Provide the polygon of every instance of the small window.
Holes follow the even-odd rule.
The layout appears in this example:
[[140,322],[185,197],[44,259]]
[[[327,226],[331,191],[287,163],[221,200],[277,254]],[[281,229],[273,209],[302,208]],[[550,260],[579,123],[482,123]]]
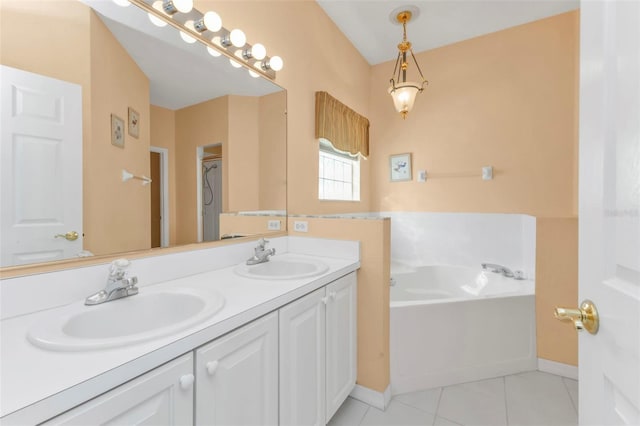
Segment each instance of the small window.
[[320,139],[319,160],[319,199],[326,200],[360,201],[360,161],[359,157],[335,149],[329,141],[325,139]]

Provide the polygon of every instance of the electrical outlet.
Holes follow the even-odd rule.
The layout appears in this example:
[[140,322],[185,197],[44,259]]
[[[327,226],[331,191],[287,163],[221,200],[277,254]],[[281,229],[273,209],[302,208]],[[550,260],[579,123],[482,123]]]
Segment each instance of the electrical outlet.
[[294,231],[301,232],[308,232],[308,222],[306,221],[294,221]]
[[281,228],[281,222],[278,220],[269,220],[268,223],[268,230],[280,230]]

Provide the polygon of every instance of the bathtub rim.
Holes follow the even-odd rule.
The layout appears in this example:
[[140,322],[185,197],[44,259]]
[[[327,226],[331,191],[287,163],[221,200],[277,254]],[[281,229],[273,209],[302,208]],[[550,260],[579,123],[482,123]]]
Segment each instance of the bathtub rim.
[[[528,279],[522,280],[516,280],[512,278],[514,290],[502,293],[488,295],[478,296],[470,294],[463,296],[433,299],[405,300],[393,300],[390,291],[389,300],[391,308],[399,308],[409,306],[429,305],[434,304],[455,303],[469,301],[480,301],[490,299],[506,298],[524,296],[535,296],[535,280]],[[455,269],[464,269],[468,271],[478,272],[482,272],[482,269],[478,270],[474,267],[462,265],[438,264],[421,265],[417,266],[401,264],[404,271],[398,271],[390,273],[390,278],[393,279],[399,274],[404,275],[416,274],[421,268],[440,267]]]

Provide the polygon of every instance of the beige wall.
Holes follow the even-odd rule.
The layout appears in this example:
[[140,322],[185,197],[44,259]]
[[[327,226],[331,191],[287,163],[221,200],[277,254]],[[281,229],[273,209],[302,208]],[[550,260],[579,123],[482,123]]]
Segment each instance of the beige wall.
[[[389,384],[390,372],[389,349],[389,315],[390,311],[389,298],[390,263],[390,229],[391,223],[390,219],[368,220],[333,218],[305,218],[288,217],[289,235],[360,241],[361,266],[357,273],[358,283],[358,328],[358,365],[357,384],[383,393]],[[293,223],[296,219],[308,221],[308,233],[293,232]]]
[[[149,147],[150,131],[149,80],[97,16],[92,12],[91,17],[91,114],[92,122],[90,143],[85,145],[83,182],[85,187],[83,192],[85,225],[85,238],[84,247],[96,254],[102,254],[147,249],[151,247],[150,196],[149,187],[136,180],[122,182],[121,173],[123,168],[134,174],[150,176]],[[135,109],[140,117],[139,138],[134,138],[125,130],[125,149],[111,145],[111,114],[115,114],[124,120],[125,128],[128,129],[128,107]]]
[[557,321],[553,315],[554,306],[573,307],[578,307],[578,220],[574,218],[541,218],[537,220],[536,275],[536,313],[537,321],[536,328],[538,357],[572,365],[578,365],[578,357],[577,348],[578,342],[577,333],[570,323]]
[[[418,98],[414,109],[404,121],[395,111],[386,89],[394,63],[388,62],[373,67],[370,110],[371,126],[372,199],[373,210],[524,213],[544,217],[563,217],[575,215],[576,207],[577,107],[579,16],[577,12],[571,12],[418,54],[417,59],[430,84]],[[414,176],[417,170],[426,170],[429,176],[426,183],[410,182],[390,183],[388,169],[389,154],[412,152]],[[485,182],[479,177],[482,166],[494,166],[495,180]]]
[[[176,187],[181,189],[176,194],[175,202],[177,206],[177,244],[194,243],[197,239],[197,172],[197,147],[207,145],[222,144],[223,162],[223,182],[228,182],[228,150],[227,142],[229,138],[228,127],[228,97],[221,97],[175,111],[176,117],[176,149],[175,153],[176,163]],[[228,191],[223,191],[223,211],[226,211],[228,203]]]
[[174,246],[177,239],[177,223],[176,186],[176,157],[175,136],[176,132],[175,117],[175,111],[152,105],[150,107],[150,143],[152,147],[164,148],[168,150],[168,158],[169,168],[168,172],[169,188],[169,198],[168,202],[169,210],[169,244]]
[[247,211],[259,209],[260,170],[259,159],[260,155],[258,118],[259,110],[259,98],[230,95],[228,99],[229,112],[227,154],[227,162],[228,168],[227,172],[228,204],[224,211]]
[[286,113],[286,92],[278,92],[273,94],[262,96],[259,100],[259,151],[260,155],[259,198],[259,210],[282,210],[286,208],[287,183],[286,176],[286,160],[287,156],[286,145],[281,142],[286,140],[287,133],[286,118],[281,115]]
[[[261,97],[225,96],[174,111],[152,106],[152,144],[170,149],[170,174],[172,178],[169,203],[171,207],[171,245],[197,242],[197,180],[196,157],[198,147],[219,144],[205,149],[206,153],[222,154],[223,174],[222,208],[223,212],[273,209],[282,210],[286,204],[286,168],[282,166],[286,157],[286,147],[282,142],[286,136],[286,128],[281,114],[285,111],[286,96],[283,92]],[[250,229],[237,231],[244,233],[255,233],[253,225]]]

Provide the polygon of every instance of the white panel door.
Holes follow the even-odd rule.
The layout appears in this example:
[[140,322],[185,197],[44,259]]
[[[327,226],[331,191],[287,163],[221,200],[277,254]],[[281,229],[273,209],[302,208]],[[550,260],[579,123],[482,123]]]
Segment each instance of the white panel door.
[[326,311],[326,417],[327,423],[349,395],[355,386],[357,373],[357,299],[356,276],[355,272],[333,282],[326,287],[326,295],[328,299]]
[[196,355],[196,375],[197,381],[196,404],[196,424],[228,426],[235,425],[278,425],[278,313],[272,313],[197,350]]
[[284,307],[279,311],[280,321],[280,424],[286,426],[325,425],[325,304],[327,300],[324,287]]
[[90,401],[44,423],[46,425],[152,425],[156,426],[173,425],[193,425],[193,397],[194,393],[193,378],[193,355],[189,353],[149,372]]
[[[0,66],[0,132],[1,136],[0,159],[2,183],[0,189],[1,211],[1,240],[2,246],[0,266],[49,261],[77,256],[82,249],[82,101],[81,86],[4,66]],[[63,235],[73,231],[78,233],[78,238],[73,242],[55,235]]]
[[579,340],[579,360],[580,390],[579,417],[581,425],[640,425],[640,1],[582,1],[581,6],[580,125],[579,286],[580,300],[591,299],[600,313],[600,327],[597,334],[581,333]]

